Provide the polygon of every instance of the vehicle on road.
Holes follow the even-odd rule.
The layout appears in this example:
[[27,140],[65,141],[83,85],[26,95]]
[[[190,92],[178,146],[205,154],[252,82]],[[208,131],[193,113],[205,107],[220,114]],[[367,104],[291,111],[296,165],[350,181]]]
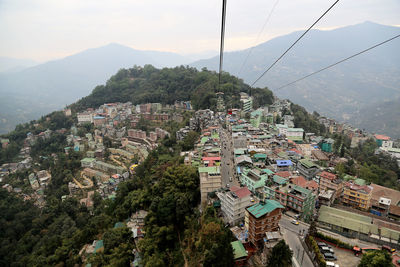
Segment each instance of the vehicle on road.
[[255,201],[253,197],[251,197],[250,200],[252,202],[254,202]]
[[396,252],[396,249],[392,248],[391,247],[387,245],[383,245],[382,248],[382,250],[385,250],[389,252],[389,253],[393,253]]
[[323,253],[323,255],[325,259],[325,260],[336,261],[337,259],[337,257],[331,253]]
[[292,220],[291,223],[295,225],[299,225],[299,222],[296,220]]

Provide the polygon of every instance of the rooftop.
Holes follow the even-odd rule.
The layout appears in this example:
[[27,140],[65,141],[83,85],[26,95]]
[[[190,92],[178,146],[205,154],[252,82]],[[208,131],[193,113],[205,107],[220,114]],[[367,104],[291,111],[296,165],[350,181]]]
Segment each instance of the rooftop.
[[233,249],[234,258],[235,260],[243,257],[247,257],[248,254],[245,249],[242,243],[241,242],[237,240],[238,241],[231,242],[231,245]]
[[260,202],[250,207],[246,208],[246,209],[250,214],[256,218],[259,218],[265,215],[266,214],[271,212],[278,208],[279,208],[283,209],[284,207],[278,202],[274,200],[266,200],[265,203]]
[[217,166],[214,167],[199,167],[198,169],[199,173],[218,174],[220,173],[220,168]]

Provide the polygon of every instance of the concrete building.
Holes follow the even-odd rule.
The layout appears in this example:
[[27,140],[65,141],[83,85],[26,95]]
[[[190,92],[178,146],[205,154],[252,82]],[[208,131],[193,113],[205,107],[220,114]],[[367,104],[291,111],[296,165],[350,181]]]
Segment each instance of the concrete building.
[[240,188],[236,186],[232,186],[229,191],[223,192],[217,192],[217,196],[221,201],[221,209],[225,216],[227,222],[233,225],[237,223],[245,217],[245,208],[251,205],[251,197],[250,199],[251,192],[245,187]]
[[316,176],[319,181],[319,186],[321,191],[335,190],[335,198],[339,198],[342,193],[343,189],[343,184],[341,180],[334,174],[330,173],[326,171],[323,171]]
[[278,202],[274,200],[266,200],[265,202],[261,202],[254,205],[250,207],[246,208],[245,219],[245,224],[248,231],[249,237],[249,241],[254,245],[258,247],[263,240],[266,232],[271,232],[279,230],[279,222],[281,218],[284,207]]
[[370,208],[370,204],[372,193],[372,188],[371,186],[363,185],[358,185],[352,182],[345,182],[344,185],[342,201],[345,204],[361,210],[367,210]]
[[297,164],[297,171],[299,171],[299,173],[307,179],[309,180],[315,177],[316,175],[320,170],[318,166],[318,165],[307,159],[301,159]]
[[207,200],[207,194],[221,188],[222,186],[221,174],[220,170],[221,169],[217,166],[213,167],[199,167],[198,170],[200,178],[201,203],[205,203]]
[[268,179],[268,174],[264,171],[260,169],[255,169],[243,168],[240,178],[240,183],[247,187],[251,192],[256,193],[257,188],[263,188],[265,185],[265,183]]
[[78,123],[93,123],[93,114],[89,112],[84,112],[82,113],[78,113],[77,115]]

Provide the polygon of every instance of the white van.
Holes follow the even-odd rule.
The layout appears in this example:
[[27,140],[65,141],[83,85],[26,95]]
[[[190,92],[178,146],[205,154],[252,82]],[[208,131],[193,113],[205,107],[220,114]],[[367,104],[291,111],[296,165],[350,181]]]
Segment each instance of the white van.
[[329,267],[339,267],[339,265],[334,263],[335,262],[326,261],[326,266]]

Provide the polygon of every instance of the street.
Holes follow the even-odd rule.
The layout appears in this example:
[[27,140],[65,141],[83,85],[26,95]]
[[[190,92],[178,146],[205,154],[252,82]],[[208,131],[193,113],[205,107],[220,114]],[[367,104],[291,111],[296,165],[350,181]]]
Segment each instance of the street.
[[231,186],[234,185],[239,186],[239,182],[236,177],[235,174],[233,158],[233,152],[232,141],[230,135],[221,127],[219,132],[220,136],[221,146],[221,170],[222,186],[225,187],[228,183],[230,187]]
[[[308,255],[303,248],[302,244],[300,242],[299,238],[302,238],[308,230],[308,226],[302,225],[304,224],[295,225],[290,222],[294,219],[287,216],[283,215],[281,219],[279,224],[285,241],[293,251],[293,256],[296,260],[298,264],[297,266],[314,267],[312,262]],[[304,233],[301,237],[300,233]]]

